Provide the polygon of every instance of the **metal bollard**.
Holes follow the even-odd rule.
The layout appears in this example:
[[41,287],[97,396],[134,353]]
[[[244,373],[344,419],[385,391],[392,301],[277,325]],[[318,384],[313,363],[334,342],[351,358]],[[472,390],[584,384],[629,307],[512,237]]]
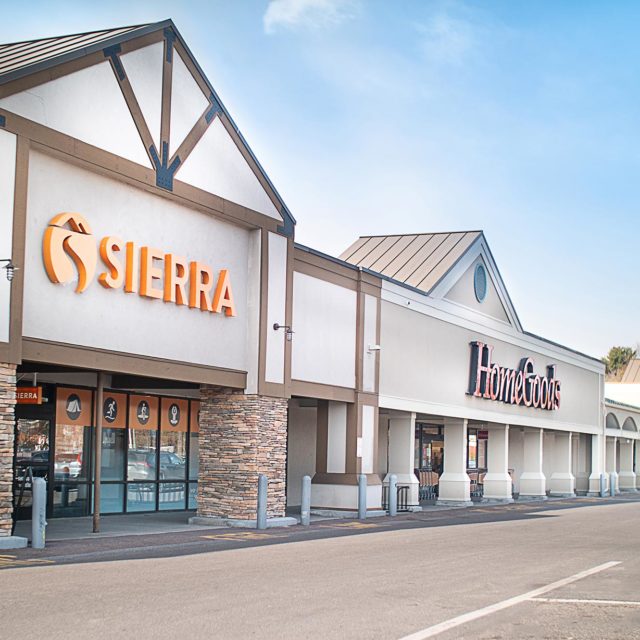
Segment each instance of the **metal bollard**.
[[609,476],[609,493],[611,497],[615,497],[616,493],[616,477],[614,473],[610,473]]
[[46,512],[46,482],[43,478],[37,477],[32,480],[32,548],[37,549],[45,549]]
[[267,529],[267,478],[264,474],[260,474],[258,478],[258,487],[257,510],[257,529]]
[[366,475],[360,474],[358,478],[358,519],[366,519],[367,505],[367,480]]
[[397,476],[393,474],[389,476],[389,484],[388,488],[389,494],[389,498],[388,502],[389,506],[389,516],[397,516]]
[[311,489],[311,476],[305,475],[302,479],[302,487],[301,510],[301,525],[305,526],[309,526],[310,522]]
[[600,497],[605,497],[606,495],[606,478],[604,473],[600,473]]

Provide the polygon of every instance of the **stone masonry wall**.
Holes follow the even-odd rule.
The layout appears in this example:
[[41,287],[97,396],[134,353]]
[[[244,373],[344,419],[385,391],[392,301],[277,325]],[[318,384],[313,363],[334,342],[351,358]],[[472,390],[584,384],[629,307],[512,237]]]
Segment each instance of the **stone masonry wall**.
[[15,365],[0,363],[0,536],[10,536],[12,527],[13,495],[12,487],[13,477],[14,439],[16,390],[16,369]]
[[240,519],[256,519],[258,474],[263,473],[268,477],[268,517],[284,516],[286,501],[287,400],[257,395],[247,395],[242,392],[203,385],[201,389],[198,502],[198,515],[202,516]]

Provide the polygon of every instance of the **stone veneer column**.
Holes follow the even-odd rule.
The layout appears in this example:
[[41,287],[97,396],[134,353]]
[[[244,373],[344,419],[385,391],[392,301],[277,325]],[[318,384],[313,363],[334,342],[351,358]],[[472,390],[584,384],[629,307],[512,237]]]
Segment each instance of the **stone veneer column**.
[[267,514],[269,518],[284,516],[286,503],[287,399],[247,394],[238,390],[226,389],[203,385],[201,389],[198,497],[198,517],[240,520],[254,520],[256,516],[258,475],[264,474],[269,478]]
[[16,369],[15,365],[0,363],[0,537],[11,537],[13,504],[13,466],[16,392]]

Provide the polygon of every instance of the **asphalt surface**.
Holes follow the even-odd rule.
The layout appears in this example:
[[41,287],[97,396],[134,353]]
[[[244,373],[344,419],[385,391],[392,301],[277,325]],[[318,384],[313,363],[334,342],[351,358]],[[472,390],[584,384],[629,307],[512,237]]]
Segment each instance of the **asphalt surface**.
[[[42,552],[29,549],[5,553],[0,559],[0,637],[20,637],[75,638],[349,638],[398,639],[407,637],[472,638],[640,638],[640,556],[637,552],[640,497],[627,496],[617,499],[578,499],[443,511],[358,521],[339,521],[263,532],[230,529],[55,542]],[[574,581],[533,598],[525,595],[567,577]],[[580,580],[571,577],[609,562],[618,562]],[[432,627],[446,623],[455,625],[439,633]]]

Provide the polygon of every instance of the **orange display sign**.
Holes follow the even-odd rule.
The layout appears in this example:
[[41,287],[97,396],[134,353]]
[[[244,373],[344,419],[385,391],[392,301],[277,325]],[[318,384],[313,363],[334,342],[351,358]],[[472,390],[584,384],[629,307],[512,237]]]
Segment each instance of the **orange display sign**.
[[188,416],[189,406],[187,400],[171,398],[161,398],[161,419],[160,423],[162,431],[175,431],[186,432],[188,429]]
[[126,428],[127,398],[126,394],[116,393],[106,390],[103,393],[102,424],[103,428]]
[[58,387],[57,391],[56,410],[56,422],[59,424],[90,426],[93,424],[92,413],[92,391],[85,389],[79,389]]
[[17,404],[42,404],[42,387],[36,386],[38,387],[18,387],[16,390],[16,398]]
[[155,396],[137,395],[130,395],[129,400],[129,426],[131,429],[150,430],[156,430],[158,426],[159,399]]
[[116,236],[107,236],[101,239],[98,249],[88,221],[82,215],[75,213],[60,213],[51,219],[43,237],[43,258],[46,272],[51,282],[63,284],[73,280],[75,271],[78,275],[77,293],[84,291],[94,279],[98,264],[98,255],[106,271],[99,274],[98,281],[106,289],[124,289],[125,293],[138,293],[140,296],[214,313],[221,313],[230,318],[237,315],[228,269],[221,269],[216,277],[211,267],[199,261],[195,261],[147,246],[138,247],[134,242],[125,241]]

